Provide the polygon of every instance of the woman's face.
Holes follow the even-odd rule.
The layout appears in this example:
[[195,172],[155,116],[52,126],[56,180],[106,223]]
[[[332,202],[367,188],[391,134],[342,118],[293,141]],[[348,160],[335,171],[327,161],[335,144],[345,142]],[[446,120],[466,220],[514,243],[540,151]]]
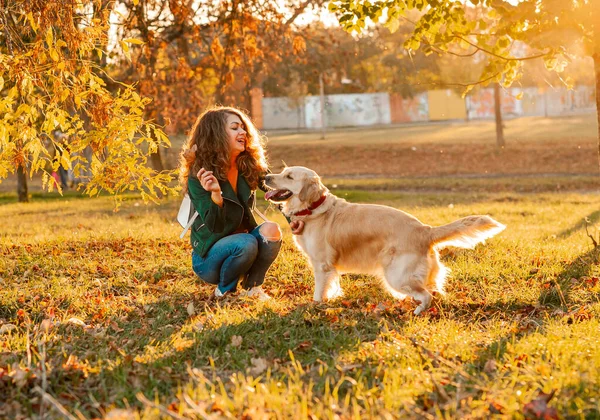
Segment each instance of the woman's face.
[[232,157],[236,157],[244,151],[246,147],[246,131],[244,130],[244,126],[239,116],[232,114],[227,114],[227,125],[226,129],[227,133],[228,141],[230,149],[230,153]]

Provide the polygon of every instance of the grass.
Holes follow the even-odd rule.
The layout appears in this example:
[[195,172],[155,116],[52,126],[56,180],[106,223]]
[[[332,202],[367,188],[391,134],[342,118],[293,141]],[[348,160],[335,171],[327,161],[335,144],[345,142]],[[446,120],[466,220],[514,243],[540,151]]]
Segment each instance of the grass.
[[[301,145],[305,146],[317,144],[339,145],[348,146],[386,144],[397,140],[416,145],[427,143],[446,144],[495,144],[496,139],[495,122],[487,120],[481,121],[457,121],[426,123],[403,124],[384,126],[337,129],[327,132],[325,140],[321,140],[321,132],[317,130],[300,133],[281,131],[267,132],[270,146],[283,144],[290,145]],[[527,117],[505,120],[505,136],[508,143],[544,143],[556,141],[574,143],[584,140],[597,138],[595,114],[584,114],[584,115],[560,117]]]
[[[413,317],[414,301],[396,302],[370,276],[352,275],[343,276],[344,297],[325,304],[311,304],[313,280],[306,259],[295,249],[282,216],[272,212],[273,218],[284,226],[284,248],[268,275],[265,288],[275,299],[267,303],[234,299],[206,304],[213,287],[199,283],[191,272],[189,244],[177,238],[180,230],[174,219],[178,202],[170,201],[159,207],[148,206],[129,196],[117,213],[110,197],[84,200],[71,196],[61,200],[40,198],[31,204],[10,203],[11,195],[0,197],[0,395],[0,418],[59,417],[58,406],[80,418],[121,415],[125,418],[193,418],[214,417],[272,418],[476,418],[556,415],[566,418],[597,418],[600,410],[600,302],[600,250],[593,249],[585,231],[587,217],[591,227],[600,225],[600,198],[597,193],[561,192],[521,193],[507,188],[509,181],[490,182],[503,188],[460,188],[436,193],[395,191],[395,181],[366,181],[390,187],[385,191],[361,188],[360,181],[336,187],[335,193],[351,201],[386,204],[408,211],[428,224],[441,224],[469,214],[489,214],[509,226],[504,233],[473,250],[448,249],[442,257],[452,271],[445,297],[438,297],[425,316]],[[52,396],[56,402],[43,401],[41,394]],[[548,404],[543,396],[555,391]]]

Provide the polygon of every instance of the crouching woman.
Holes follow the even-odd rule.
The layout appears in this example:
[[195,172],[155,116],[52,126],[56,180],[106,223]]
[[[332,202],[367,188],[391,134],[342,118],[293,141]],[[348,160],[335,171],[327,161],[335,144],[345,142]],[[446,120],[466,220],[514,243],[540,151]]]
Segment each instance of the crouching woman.
[[240,110],[227,107],[217,107],[205,111],[197,120],[191,131],[186,145],[181,155],[180,179],[199,215],[191,228],[192,260],[193,270],[201,280],[216,285],[214,296],[219,297],[235,292],[237,287],[241,285],[243,295],[257,297],[263,301],[270,298],[262,288],[266,273],[278,254],[281,246],[281,230],[277,224],[268,221],[258,226],[252,212],[256,197],[255,192],[268,169],[261,137],[249,118]]

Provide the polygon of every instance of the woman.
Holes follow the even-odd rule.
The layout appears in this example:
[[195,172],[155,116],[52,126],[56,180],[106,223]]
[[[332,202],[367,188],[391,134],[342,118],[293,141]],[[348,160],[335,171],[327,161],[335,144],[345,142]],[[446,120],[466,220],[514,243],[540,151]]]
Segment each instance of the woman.
[[260,135],[248,117],[238,109],[226,107],[215,107],[204,112],[195,123],[181,157],[181,181],[199,215],[191,229],[192,257],[193,271],[204,281],[217,286],[214,293],[217,298],[234,292],[239,283],[244,290],[243,294],[265,300],[270,298],[261,287],[268,269],[276,257],[281,246],[281,230],[276,223],[268,222],[258,225],[251,211],[255,203],[255,189],[262,186],[262,179],[268,170]]

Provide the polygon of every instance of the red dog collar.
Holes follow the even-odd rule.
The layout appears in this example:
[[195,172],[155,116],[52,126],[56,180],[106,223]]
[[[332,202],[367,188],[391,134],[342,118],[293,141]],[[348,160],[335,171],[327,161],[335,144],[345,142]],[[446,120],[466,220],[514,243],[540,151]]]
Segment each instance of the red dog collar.
[[327,197],[327,195],[324,195],[320,197],[320,199],[315,202],[314,202],[306,209],[305,209],[293,214],[292,216],[303,216],[310,215],[312,214],[312,210],[314,210],[320,206],[322,204],[323,204]]

